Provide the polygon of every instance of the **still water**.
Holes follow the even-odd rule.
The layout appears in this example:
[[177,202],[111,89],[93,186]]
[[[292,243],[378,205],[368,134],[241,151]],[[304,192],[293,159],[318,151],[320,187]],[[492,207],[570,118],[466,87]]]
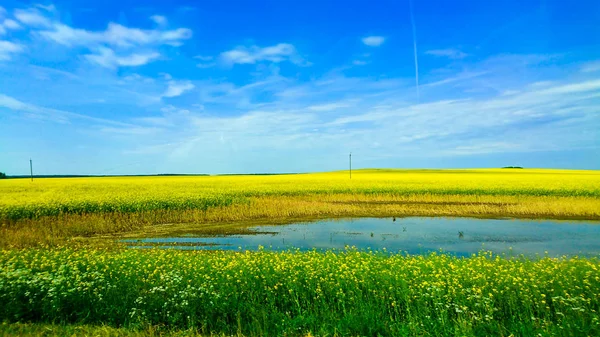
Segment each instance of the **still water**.
[[454,218],[411,217],[407,218],[368,218],[342,219],[274,226],[261,226],[252,228],[257,234],[236,235],[216,237],[195,237],[189,236],[145,238],[122,240],[132,247],[139,248],[155,247],[185,249],[257,250],[261,245],[265,250],[312,249],[343,249],[348,246],[366,250],[381,250],[385,249],[389,252],[402,252],[410,254],[426,254],[433,251],[442,251],[460,256],[467,256],[485,249],[498,254],[535,256],[540,255],[559,256],[563,255],[600,256],[600,222],[586,221],[565,221],[543,220]]

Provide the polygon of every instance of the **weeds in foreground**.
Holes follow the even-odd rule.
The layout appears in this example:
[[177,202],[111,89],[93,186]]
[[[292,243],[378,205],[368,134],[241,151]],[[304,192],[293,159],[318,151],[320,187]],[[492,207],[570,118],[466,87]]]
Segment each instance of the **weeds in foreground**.
[[597,259],[563,258],[559,259],[545,258],[534,260],[519,258],[506,259],[486,253],[468,258],[458,258],[445,255],[409,256],[351,250],[322,252],[184,252],[167,250],[61,249],[3,250],[0,257],[0,320],[14,322],[51,322],[65,324],[105,324],[110,326],[131,328],[159,325],[175,329],[192,329],[205,334],[216,333],[254,335],[424,335],[511,335],[530,336],[538,333],[569,336],[600,335],[598,312],[600,305],[600,263]]

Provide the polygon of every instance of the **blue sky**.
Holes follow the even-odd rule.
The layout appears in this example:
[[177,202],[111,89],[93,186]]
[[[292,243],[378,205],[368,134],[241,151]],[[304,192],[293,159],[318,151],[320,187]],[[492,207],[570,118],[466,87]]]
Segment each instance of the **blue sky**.
[[0,11],[0,170],[9,174],[27,174],[31,157],[37,174],[114,174],[300,172],[345,169],[349,152],[353,153],[353,167],[445,168],[518,166],[600,169],[600,1],[563,1],[541,0],[519,1],[295,1],[84,1],[31,2],[3,0]]

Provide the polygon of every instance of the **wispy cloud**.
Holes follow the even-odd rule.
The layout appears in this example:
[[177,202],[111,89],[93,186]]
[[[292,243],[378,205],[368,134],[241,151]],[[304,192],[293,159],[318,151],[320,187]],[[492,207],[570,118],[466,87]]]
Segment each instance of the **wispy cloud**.
[[144,30],[136,28],[131,28],[115,23],[109,23],[106,30],[98,32],[75,28],[59,23],[54,23],[52,27],[54,29],[40,31],[39,34],[44,37],[66,46],[86,46],[104,44],[116,47],[129,48],[138,46],[159,45],[164,44],[174,46],[178,46],[182,45],[184,40],[191,38],[192,34],[191,30],[184,28],[180,28],[173,30]]
[[21,45],[13,42],[0,40],[0,61],[3,61],[10,60],[13,55],[24,51],[24,47]]
[[127,67],[131,67],[143,65],[157,59],[161,56],[158,52],[136,53],[122,56],[118,56],[111,48],[100,47],[97,54],[91,54],[84,56],[90,61],[107,68]]
[[[218,94],[208,96],[206,102],[220,102],[230,105],[239,100],[241,92],[250,99],[272,90],[277,100],[264,104],[256,104],[234,116],[221,116],[217,113],[178,115],[177,119],[166,116],[155,123],[170,123],[174,130],[186,130],[175,137],[166,136],[159,143],[131,150],[164,152],[183,157],[194,154],[198,149],[213,145],[215,151],[254,151],[260,149],[275,151],[279,149],[290,152],[317,149],[321,151],[337,151],[326,144],[340,144],[365,156],[394,156],[400,148],[403,154],[441,156],[463,156],[508,152],[552,151],[589,146],[600,140],[595,128],[600,126],[600,120],[595,107],[600,101],[600,81],[592,80],[556,82],[548,86],[519,86],[509,95],[498,94],[490,97],[438,100],[417,104],[409,104],[397,93],[411,89],[404,80],[384,84],[362,78],[338,77],[316,79],[310,84],[281,80],[240,87],[221,84]],[[438,84],[426,90],[441,90],[460,82],[467,83],[477,77],[454,75],[452,81]],[[352,100],[336,98],[351,93]],[[318,101],[310,105],[302,105],[308,99]]]
[[6,95],[0,93],[0,108],[5,108],[23,114],[24,117],[31,119],[41,120],[59,123],[68,123],[72,120],[87,120],[85,121],[106,125],[113,125],[123,127],[131,127],[135,125],[127,123],[101,118],[93,117],[86,115],[62,110],[43,107],[34,104],[23,102],[10,96]]
[[252,47],[239,46],[232,50],[221,53],[220,58],[225,64],[254,64],[259,62],[266,61],[277,63],[287,61],[289,61],[295,64],[304,64],[305,62],[302,57],[301,58],[292,44],[285,43],[281,43],[276,45],[267,47],[251,46]]
[[56,7],[52,4],[49,5],[37,4],[36,3],[35,7],[39,8],[48,12],[54,12],[56,11]]
[[362,43],[368,46],[375,47],[382,45],[385,41],[385,37],[381,36],[368,36],[361,39]]
[[5,35],[8,31],[13,30],[17,30],[22,28],[20,24],[14,20],[6,18],[7,19],[2,19],[1,14],[0,16],[0,36]]
[[338,102],[323,104],[317,105],[313,105],[308,107],[308,110],[316,111],[320,111],[324,112],[325,111],[329,111],[338,110],[338,109],[350,107],[352,102],[348,102],[346,101],[344,102]]
[[52,25],[52,21],[44,15],[41,11],[36,8],[32,8],[25,10],[19,9],[15,10],[14,15],[17,20],[23,24],[28,26],[39,27],[49,27]]
[[457,49],[451,48],[447,49],[441,49],[429,50],[425,52],[425,54],[440,57],[446,57],[452,59],[460,59],[464,58],[468,56],[468,54],[461,51]]
[[200,60],[202,62],[198,63],[197,62],[197,67],[200,68],[208,68],[212,67],[216,65],[216,62],[212,61],[214,60],[214,57],[212,56],[208,56],[198,55],[193,58]]
[[193,82],[187,81],[176,81],[172,80],[168,82],[168,87],[167,89],[163,95],[163,97],[176,97],[182,95],[182,94],[195,88],[194,84],[191,83]]
[[143,65],[156,60],[161,56],[157,48],[163,45],[176,46],[181,46],[184,41],[192,37],[192,31],[186,28],[164,29],[167,23],[167,18],[157,15],[151,16],[150,19],[156,23],[158,27],[154,29],[144,29],[128,27],[114,22],[109,22],[105,30],[96,31],[73,27],[63,23],[56,19],[56,8],[47,6],[43,7],[37,6],[26,9],[17,9],[14,13],[16,19],[22,24],[31,28],[35,35],[47,40],[69,48],[78,47],[87,48],[92,54],[85,55],[85,59],[104,67],[113,68],[124,66],[130,67]]
[[152,15],[150,18],[153,22],[159,26],[164,26],[166,25],[168,21],[166,17],[165,16],[157,15]]
[[592,61],[594,62],[589,62],[584,64],[581,68],[581,72],[586,73],[596,72],[600,71],[600,61]]
[[133,126],[131,127],[102,127],[98,128],[98,132],[107,133],[118,135],[126,135],[137,136],[150,135],[154,135],[164,130],[158,127],[147,127]]

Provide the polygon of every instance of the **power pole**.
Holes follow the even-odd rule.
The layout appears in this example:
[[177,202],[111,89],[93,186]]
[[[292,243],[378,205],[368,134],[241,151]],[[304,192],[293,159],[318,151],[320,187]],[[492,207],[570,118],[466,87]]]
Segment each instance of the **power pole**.
[[352,167],[351,163],[352,165],[351,158],[351,153],[350,151],[349,158],[349,168],[350,180],[352,177]]
[[30,167],[31,181],[33,181],[33,176],[32,165],[32,161],[30,158]]

